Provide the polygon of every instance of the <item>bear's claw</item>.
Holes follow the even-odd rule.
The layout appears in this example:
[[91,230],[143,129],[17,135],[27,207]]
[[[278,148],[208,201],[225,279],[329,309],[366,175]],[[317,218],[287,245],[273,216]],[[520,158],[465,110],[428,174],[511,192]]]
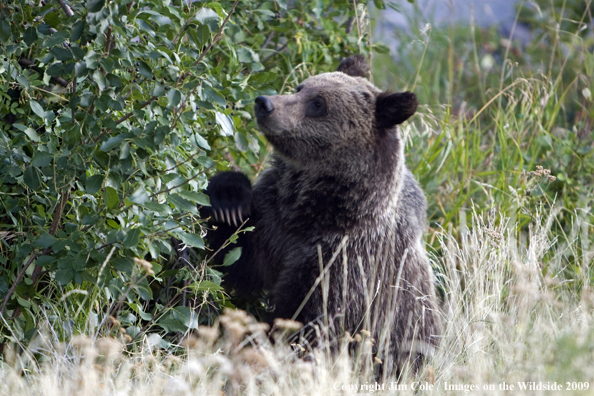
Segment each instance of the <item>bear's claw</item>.
[[211,207],[203,210],[202,217],[211,217],[211,223],[218,224],[224,224],[237,227],[243,223],[244,215],[248,216],[251,211],[252,199],[252,190],[250,181],[246,176],[238,172],[223,172],[211,178],[206,192],[210,199]]

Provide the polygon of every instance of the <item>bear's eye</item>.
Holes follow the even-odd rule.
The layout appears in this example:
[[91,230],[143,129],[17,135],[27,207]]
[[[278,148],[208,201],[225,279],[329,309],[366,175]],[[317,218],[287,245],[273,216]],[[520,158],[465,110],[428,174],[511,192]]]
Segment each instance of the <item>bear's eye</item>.
[[327,108],[325,100],[320,96],[314,98],[309,101],[306,107],[305,115],[308,117],[321,117],[327,115]]
[[296,93],[300,92],[303,88],[305,86],[301,85],[300,85],[296,88],[295,93]]

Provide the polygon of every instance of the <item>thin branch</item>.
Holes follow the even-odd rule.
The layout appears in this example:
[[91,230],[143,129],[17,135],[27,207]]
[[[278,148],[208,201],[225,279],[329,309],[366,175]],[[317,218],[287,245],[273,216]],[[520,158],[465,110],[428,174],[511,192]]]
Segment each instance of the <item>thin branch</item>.
[[62,0],[58,0],[58,2],[63,10],[67,16],[68,17],[72,17],[74,14],[70,7]]
[[68,186],[67,190],[62,195],[59,203],[54,212],[52,223],[50,227],[49,232],[52,237],[56,233],[64,210],[67,202],[69,198],[69,195],[71,190],[71,186]]
[[219,248],[219,249],[214,252],[205,263],[207,266],[209,262],[213,260],[215,256],[230,244],[232,236],[240,234],[238,233],[241,232],[246,232],[242,228],[247,224],[250,219],[248,217],[238,228]]
[[204,150],[200,149],[196,153],[192,155],[187,159],[180,163],[179,163],[172,167],[164,170],[164,172],[169,172],[185,164],[190,161],[195,157],[202,153],[203,151]]
[[[116,120],[116,125],[118,125],[130,118],[133,114],[135,112],[131,111],[117,121]],[[158,99],[158,96],[153,96],[150,98],[141,105],[139,109],[141,109],[147,106],[155,100]],[[94,141],[96,143],[112,129],[108,128],[99,135]]]
[[[217,42],[221,39],[223,34],[223,30],[231,15],[234,11],[236,7],[240,0],[236,0],[233,5],[227,16],[220,27],[212,41],[209,45],[200,55],[196,61],[193,66],[195,67],[202,61],[205,56],[211,49],[214,45]],[[198,85],[186,96],[183,102],[179,105],[178,109],[179,109],[173,122],[170,129],[174,130],[181,115],[188,99],[190,97],[194,94],[200,85]],[[189,71],[180,76],[177,82],[177,85],[187,77],[190,75]]]
[[281,52],[287,47],[289,42],[287,41],[286,43],[282,45],[279,49],[275,50],[273,50],[273,53],[260,62],[263,63],[263,64],[269,60],[271,58]]
[[[54,212],[52,223],[49,230],[49,234],[53,236],[57,231],[64,209],[68,200],[71,187],[69,186],[65,193],[62,194],[59,202]],[[37,257],[37,253],[33,253],[30,258],[21,270],[7,294],[0,309],[0,316],[3,316],[6,306],[18,284],[24,275],[28,268]],[[32,277],[33,283],[34,285],[36,283],[41,273],[41,267],[36,267]],[[51,251],[51,246],[42,251],[42,255],[48,255]]]
[[106,42],[105,47],[105,51],[109,56],[111,46],[112,44],[112,26],[110,25],[107,30],[106,35]]
[[[152,97],[142,104],[139,109],[141,109],[145,107],[154,101],[158,99],[158,96],[152,96]],[[130,112],[124,116],[117,121],[116,120],[116,125],[118,125],[120,124],[129,118],[133,115],[133,112]]]
[[222,34],[223,30],[231,15],[234,11],[236,7],[240,0],[236,0],[233,5],[227,16],[220,27],[212,41],[205,51],[203,51],[197,60],[194,64],[194,68],[195,67],[201,62],[205,55],[205,54],[209,52],[212,47],[216,42],[222,38]]
[[25,265],[24,265],[7,294],[0,309],[0,316],[4,318],[4,313],[6,306],[18,284],[28,268],[35,259],[37,257],[36,253],[33,253],[30,258]]
[[174,189],[178,188],[186,184],[190,181],[196,178],[201,175],[203,174],[201,173],[197,173],[196,175],[186,180],[178,185],[172,187],[162,191],[157,192],[151,195],[150,194],[150,198],[154,197],[160,194],[167,193]]

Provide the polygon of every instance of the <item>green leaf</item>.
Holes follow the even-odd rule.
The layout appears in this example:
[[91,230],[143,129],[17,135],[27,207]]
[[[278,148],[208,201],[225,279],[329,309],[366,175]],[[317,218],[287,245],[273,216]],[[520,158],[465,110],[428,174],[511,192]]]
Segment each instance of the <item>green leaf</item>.
[[65,71],[65,65],[61,62],[56,62],[48,67],[46,70],[46,74],[49,76],[54,77],[62,75]]
[[131,133],[124,133],[110,138],[105,142],[104,142],[100,148],[101,151],[107,152],[119,145],[122,141],[133,136]]
[[51,162],[53,158],[51,154],[47,152],[36,151],[33,156],[32,161],[32,165],[40,168],[46,166]]
[[104,6],[105,4],[105,0],[87,0],[87,4],[86,7],[88,12],[92,13],[96,13],[100,11]]
[[[167,312],[167,313],[160,317],[157,323],[160,326],[167,332],[187,332],[187,327],[182,325],[174,316],[172,311]],[[160,346],[160,342],[163,341],[158,334],[152,334],[147,341],[151,344]],[[150,338],[154,338],[154,341],[151,341]]]
[[142,231],[138,228],[134,228],[136,229],[129,230],[124,240],[123,241],[123,245],[127,248],[131,248],[137,246],[139,242],[139,237]]
[[206,150],[211,150],[211,148],[208,143],[206,139],[199,134],[197,133],[196,133],[192,135],[192,139],[191,140],[198,146]]
[[138,69],[139,69],[138,73],[143,76],[148,78],[152,78],[153,74],[153,73],[149,65],[143,61],[139,61],[138,64]]
[[201,7],[203,8],[198,9],[195,16],[196,20],[202,24],[205,24],[212,21],[217,21],[219,20],[219,16],[216,12],[209,8]]
[[123,86],[121,78],[115,75],[111,74],[107,74],[106,77],[111,87],[117,88],[121,88]]
[[390,53],[390,49],[386,45],[378,43],[372,45],[372,49],[376,52],[382,54],[388,54]]
[[101,217],[95,214],[86,214],[83,216],[82,223],[84,225],[93,225],[97,223],[99,220],[100,218]]
[[176,106],[180,103],[181,99],[181,93],[176,89],[170,89],[167,94],[168,104],[167,108],[172,108]]
[[219,124],[221,128],[221,132],[223,136],[233,136],[234,129],[233,126],[233,122],[232,118],[228,115],[220,112],[216,112],[215,115],[216,120],[217,124]]
[[142,205],[149,210],[157,213],[161,215],[166,216],[172,213],[172,210],[170,206],[166,204],[160,204],[149,201]]
[[41,140],[40,136],[37,133],[34,129],[30,128],[26,128],[24,131],[24,132],[32,141],[36,142],[40,142]]
[[38,190],[41,185],[41,177],[39,172],[36,167],[30,166],[25,170],[24,174],[23,179],[25,183],[30,189],[35,191]]
[[27,89],[27,90],[30,89],[30,85],[29,82],[25,76],[21,74],[20,73],[17,77],[17,82]]
[[185,191],[180,191],[178,194],[183,197],[197,204],[205,206],[210,206],[210,203],[208,195],[204,194],[204,193],[191,191],[187,191],[183,190]]
[[86,189],[87,193],[93,195],[98,192],[101,188],[104,179],[102,175],[94,175],[90,177],[89,177],[86,182]]
[[152,95],[152,96],[156,96],[159,97],[165,94],[166,90],[165,92],[164,86],[158,84],[153,88]]
[[385,4],[383,0],[374,0],[374,4],[376,8],[381,10],[385,9]]
[[103,73],[98,69],[93,73],[92,79],[96,82],[98,86],[100,91],[104,91],[106,84],[106,79]]
[[150,198],[147,193],[144,187],[143,186],[139,186],[133,193],[129,198],[130,201],[137,204],[142,205],[146,203]]
[[192,329],[197,329],[198,327],[197,314],[193,312],[190,308],[183,306],[178,306],[172,310],[174,318],[178,320],[181,323],[187,328]]
[[120,200],[119,199],[117,192],[114,188],[108,186],[107,188],[106,186],[103,194],[103,198],[106,205],[109,209],[113,209],[117,208]]
[[153,319],[153,315],[149,313],[145,313],[142,309],[140,305],[135,303],[129,303],[128,305],[144,320],[148,321]]
[[47,255],[43,255],[39,257],[38,257],[35,263],[35,264],[39,266],[46,267],[51,265],[56,261],[53,256]]
[[48,248],[52,246],[57,240],[58,239],[48,233],[43,233],[39,238],[32,243],[33,247],[45,248],[43,249]]
[[56,47],[51,50],[51,52],[55,57],[57,60],[62,61],[67,61],[73,59],[73,56],[71,51],[65,48],[57,47]]
[[243,152],[246,152],[249,146],[249,143],[246,137],[243,133],[239,132],[236,132],[234,136],[236,145],[239,150]]
[[60,24],[60,18],[58,14],[54,11],[49,11],[43,18],[44,22],[48,23],[51,27],[57,29]]
[[11,29],[9,24],[5,17],[4,17],[0,19],[0,40],[5,43],[9,41],[11,37]]
[[197,282],[193,283],[188,286],[191,290],[195,292],[206,291],[218,291],[223,289],[221,286],[214,283],[210,281],[206,281]]
[[178,232],[174,234],[180,239],[187,245],[201,249],[204,249],[204,243],[201,237],[197,234],[190,233],[184,232]]
[[242,251],[242,247],[237,247],[232,249],[228,252],[225,255],[223,263],[223,266],[229,266],[235,263],[241,256]]
[[61,44],[68,39],[70,34],[68,32],[64,31],[59,31],[55,33],[43,44],[44,49],[45,48],[50,48],[55,46]]
[[78,21],[72,26],[70,33],[70,41],[73,42],[78,41],[82,35],[85,25],[85,20],[83,19]]
[[66,268],[64,269],[59,269],[55,274],[55,279],[58,283],[59,284],[63,286],[71,282],[74,278],[74,270],[71,268]]
[[136,292],[138,293],[141,298],[147,301],[152,299],[153,297],[152,291],[149,286],[148,282],[145,277],[141,282],[133,287]]
[[64,249],[67,245],[68,245],[69,241],[65,239],[58,239],[52,246],[52,251],[55,253],[57,253]]
[[31,307],[31,302],[23,298],[21,298],[17,296],[16,298],[20,306],[26,309],[30,309]]
[[195,204],[184,198],[178,194],[172,194],[167,197],[167,201],[173,204],[178,210],[183,211],[187,211],[192,213],[199,214],[198,210]]
[[203,89],[204,99],[209,102],[218,104],[222,107],[225,107],[227,103],[226,102],[225,98],[222,96],[212,88],[210,87],[204,87]]
[[31,26],[29,26],[25,31],[23,35],[23,41],[29,46],[31,46],[38,38],[37,32],[35,28]]
[[46,114],[43,108],[37,101],[33,100],[30,101],[30,106],[33,112],[37,115],[42,118],[46,118]]
[[75,76],[77,77],[81,77],[87,73],[86,62],[82,61],[83,62],[77,62],[75,65]]
[[113,260],[110,262],[113,267],[118,271],[130,274],[132,273],[134,265],[134,261],[130,258],[129,257],[126,257],[122,258],[117,258]]

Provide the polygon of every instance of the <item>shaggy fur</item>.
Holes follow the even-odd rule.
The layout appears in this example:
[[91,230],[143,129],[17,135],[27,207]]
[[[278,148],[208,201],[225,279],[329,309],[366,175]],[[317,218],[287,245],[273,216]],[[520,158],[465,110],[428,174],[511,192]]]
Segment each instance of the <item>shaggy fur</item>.
[[[403,144],[395,128],[415,113],[417,102],[413,93],[383,93],[366,79],[367,67],[360,56],[343,61],[336,72],[310,77],[291,95],[256,98],[256,114],[259,127],[274,147],[272,166],[259,177],[252,190],[248,179],[240,173],[224,172],[212,178],[207,191],[211,201],[211,223],[218,227],[208,235],[212,248],[218,249],[237,228],[239,221],[248,218],[255,231],[240,235],[238,243],[243,249],[241,258],[227,269],[225,284],[245,299],[267,290],[272,318],[294,318],[304,323],[322,322],[325,311],[335,332],[370,330],[375,338],[375,351],[387,370],[402,366],[405,361],[431,354],[437,343],[441,328],[434,287],[434,276],[423,245],[422,236],[426,219],[426,203],[423,192],[404,164]],[[326,274],[299,312],[298,309],[321,274],[321,262]]]

